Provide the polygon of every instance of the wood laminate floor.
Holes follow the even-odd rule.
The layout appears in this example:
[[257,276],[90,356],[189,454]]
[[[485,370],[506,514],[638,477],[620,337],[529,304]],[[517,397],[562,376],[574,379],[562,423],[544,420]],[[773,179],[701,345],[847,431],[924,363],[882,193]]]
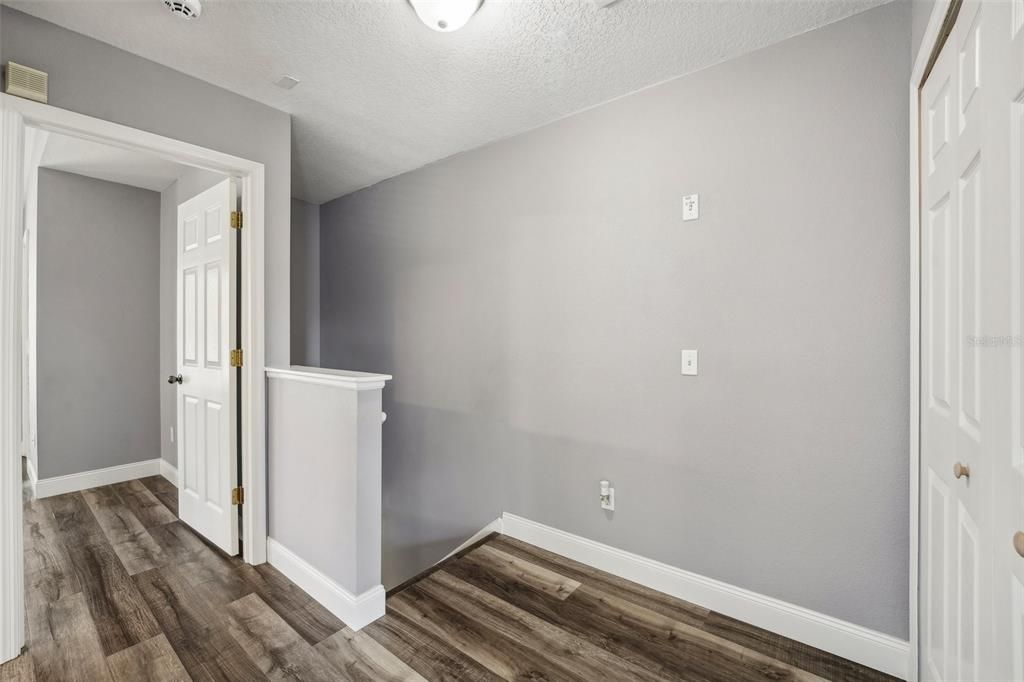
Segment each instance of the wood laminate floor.
[[889,680],[894,678],[593,569],[499,534],[443,563],[439,569],[388,596],[386,616],[355,633],[269,565],[251,567],[212,548],[176,518],[177,490],[161,477],[154,477],[25,503],[25,548],[28,644],[26,654],[0,667],[0,682],[11,680],[418,680]]

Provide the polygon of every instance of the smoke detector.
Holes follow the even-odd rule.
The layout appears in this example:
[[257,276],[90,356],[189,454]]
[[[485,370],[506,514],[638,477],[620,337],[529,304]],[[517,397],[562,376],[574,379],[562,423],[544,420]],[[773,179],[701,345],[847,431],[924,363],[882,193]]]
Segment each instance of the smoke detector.
[[201,4],[199,0],[164,0],[164,3],[173,15],[186,19],[192,19],[200,16],[202,9]]

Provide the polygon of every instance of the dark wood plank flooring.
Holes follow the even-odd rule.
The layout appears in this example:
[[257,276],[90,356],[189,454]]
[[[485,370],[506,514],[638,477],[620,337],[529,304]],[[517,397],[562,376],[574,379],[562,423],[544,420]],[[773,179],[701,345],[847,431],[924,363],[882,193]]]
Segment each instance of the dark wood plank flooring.
[[0,667],[0,680],[404,680],[732,680],[892,680],[880,673],[501,535],[494,535],[388,596],[386,616],[355,633],[271,566],[249,566],[214,549],[177,519],[177,490],[160,476],[25,503],[25,551],[28,642],[26,654]]

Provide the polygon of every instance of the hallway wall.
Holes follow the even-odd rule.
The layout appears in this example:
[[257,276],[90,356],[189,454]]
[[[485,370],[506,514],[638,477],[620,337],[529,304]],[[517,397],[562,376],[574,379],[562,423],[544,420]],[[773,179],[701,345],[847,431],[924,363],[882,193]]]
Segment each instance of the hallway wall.
[[[630,95],[536,130],[448,159],[325,204],[321,212],[321,354],[323,366],[394,374],[384,394],[384,575],[390,587],[430,565],[504,511],[902,638],[908,636],[908,405],[909,401],[908,102],[911,27],[908,3],[893,3],[691,75]],[[605,477],[616,487],[617,509],[612,515],[598,508],[598,481]],[[680,349],[700,349],[700,377],[680,376]],[[701,220],[682,222],[683,195],[700,193]]]
[[37,356],[38,370],[38,472],[40,479],[82,472],[155,458],[158,452],[160,408],[159,335],[160,193],[47,169],[39,169],[38,233]]

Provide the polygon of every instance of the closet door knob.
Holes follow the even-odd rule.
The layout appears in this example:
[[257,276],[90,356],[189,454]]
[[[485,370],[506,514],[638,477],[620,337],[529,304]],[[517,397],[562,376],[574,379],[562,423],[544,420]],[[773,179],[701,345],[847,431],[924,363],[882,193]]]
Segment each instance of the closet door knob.
[[182,375],[178,374],[179,375],[169,375],[167,381],[170,384],[183,384],[183,379]]
[[970,477],[970,467],[957,462],[953,468],[954,475],[957,479]]
[[1018,530],[1013,537],[1013,544],[1014,548],[1018,554],[1022,557],[1024,557],[1024,532]]

